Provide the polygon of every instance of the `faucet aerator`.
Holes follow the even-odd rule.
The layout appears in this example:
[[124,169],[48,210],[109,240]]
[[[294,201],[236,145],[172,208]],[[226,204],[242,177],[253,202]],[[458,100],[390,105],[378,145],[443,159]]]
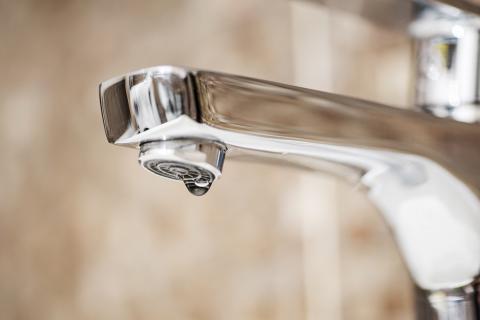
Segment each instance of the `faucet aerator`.
[[161,176],[176,180],[182,180],[190,193],[196,196],[202,196],[208,192],[213,182],[220,177],[226,149],[224,145],[217,142],[198,139],[173,139],[173,140],[150,142],[141,145],[140,149],[139,160],[140,165],[150,171]]

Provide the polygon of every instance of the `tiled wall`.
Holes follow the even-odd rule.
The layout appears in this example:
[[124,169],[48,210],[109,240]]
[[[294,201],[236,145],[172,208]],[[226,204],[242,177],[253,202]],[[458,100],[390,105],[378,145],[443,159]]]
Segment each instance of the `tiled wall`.
[[181,184],[148,174],[137,165],[135,151],[106,144],[98,104],[97,83],[107,78],[150,65],[167,64],[193,66],[308,86],[401,105],[405,103],[405,59],[410,49],[402,37],[381,32],[349,15],[334,16],[312,3],[269,0],[222,1],[218,0],[110,1],[0,1],[0,146],[0,319],[276,319],[411,319],[410,282],[386,227],[364,194],[333,178],[266,164],[226,161],[223,177],[204,198],[190,196]]

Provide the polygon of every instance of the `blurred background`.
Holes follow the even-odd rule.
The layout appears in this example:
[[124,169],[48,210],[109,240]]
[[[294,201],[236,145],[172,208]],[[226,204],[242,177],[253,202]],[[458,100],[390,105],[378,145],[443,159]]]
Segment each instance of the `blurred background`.
[[215,70],[288,83],[403,106],[408,104],[409,56],[412,48],[403,33],[380,27],[352,13],[329,9],[328,1],[230,0],[140,0],[134,1],[88,0],[0,1],[0,145],[0,319],[243,319],[281,320],[294,319],[412,319],[413,300],[410,281],[386,225],[362,192],[332,177],[272,165],[226,161],[222,178],[205,197],[192,197],[181,184],[149,174],[137,165],[136,151],[111,146],[106,142],[100,113],[97,86],[103,80],[144,67],[169,64]]

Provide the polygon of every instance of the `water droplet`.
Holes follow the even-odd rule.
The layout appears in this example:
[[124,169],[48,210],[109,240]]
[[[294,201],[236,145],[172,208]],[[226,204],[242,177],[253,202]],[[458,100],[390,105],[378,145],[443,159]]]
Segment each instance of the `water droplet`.
[[207,193],[209,190],[212,184],[212,182],[208,181],[204,181],[204,180],[197,182],[190,180],[184,180],[184,183],[188,191],[192,194],[196,196],[201,196]]
[[208,187],[208,189],[211,183],[210,180],[203,178],[200,179],[195,181],[195,185],[198,187]]

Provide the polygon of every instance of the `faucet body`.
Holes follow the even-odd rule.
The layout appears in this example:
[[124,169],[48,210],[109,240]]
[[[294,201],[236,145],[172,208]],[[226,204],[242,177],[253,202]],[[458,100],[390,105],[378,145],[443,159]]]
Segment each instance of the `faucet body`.
[[[390,226],[414,281],[423,291],[449,299],[451,290],[456,289],[455,302],[448,302],[458,308],[466,308],[472,304],[474,285],[480,266],[480,202],[478,196],[480,188],[480,151],[476,144],[480,139],[480,127],[413,111],[400,110],[357,99],[265,81],[205,71],[164,66],[147,69],[105,82],[101,86],[100,92],[103,117],[108,141],[115,144],[141,148],[140,161],[145,164],[144,154],[148,154],[148,161],[152,160],[152,142],[163,142],[158,146],[156,158],[158,164],[168,163],[175,173],[184,170],[210,172],[210,185],[220,174],[225,150],[233,155],[244,154],[282,159],[313,171],[331,172],[356,184],[361,183]],[[465,292],[465,303],[457,297],[459,292]],[[165,176],[165,167],[163,173],[154,166],[150,170]],[[177,142],[169,147],[164,146],[166,142]]]
[[[466,93],[450,83],[479,78],[477,73],[458,71],[452,63],[439,59],[428,70],[441,70],[444,76],[435,79],[420,70],[418,105],[429,113],[393,108],[368,101],[256,79],[201,70],[166,66],[148,68],[103,82],[100,86],[101,108],[107,139],[111,143],[140,149],[139,161],[145,168],[159,175],[183,181],[192,194],[203,195],[221,175],[224,159],[238,156],[263,157],[302,167],[313,172],[329,172],[362,187],[377,207],[392,231],[418,292],[418,319],[479,319],[478,278],[480,267],[480,162],[480,128],[477,124],[455,121],[477,122],[477,92],[472,88]],[[451,41],[450,36],[422,34],[423,21],[413,29],[420,38],[420,52],[430,52],[439,42],[441,51],[455,55],[455,46],[444,47],[442,40]],[[453,93],[439,100],[430,90],[439,92],[444,88],[453,88]],[[431,66],[432,61],[423,59],[420,66]],[[453,110],[464,110],[465,105],[470,112],[449,112]],[[452,99],[454,95],[463,99]]]

